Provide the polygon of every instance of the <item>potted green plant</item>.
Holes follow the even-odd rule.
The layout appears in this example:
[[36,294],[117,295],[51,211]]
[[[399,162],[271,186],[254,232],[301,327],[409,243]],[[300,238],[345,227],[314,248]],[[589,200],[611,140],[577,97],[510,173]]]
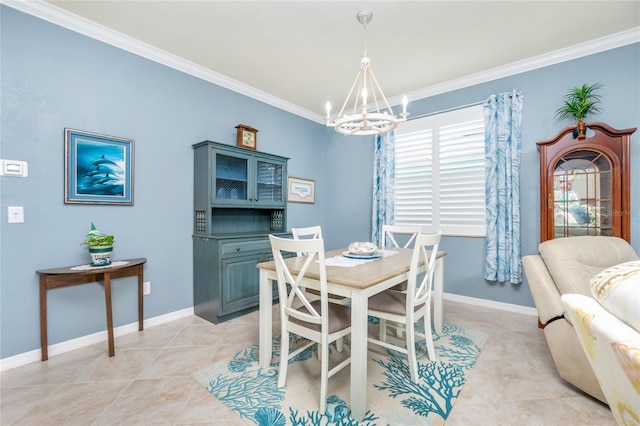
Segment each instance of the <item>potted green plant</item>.
[[97,229],[92,221],[91,228],[86,238],[82,243],[82,245],[87,245],[92,259],[91,266],[108,266],[111,262],[111,256],[113,249],[113,244],[115,239],[114,235],[102,234]]
[[569,117],[575,119],[577,126],[577,139],[583,139],[586,137],[586,131],[585,119],[587,115],[594,114],[601,111],[598,105],[600,102],[600,96],[595,92],[602,87],[601,82],[589,85],[585,84],[571,88],[563,98],[564,105],[556,110],[556,117],[560,119]]

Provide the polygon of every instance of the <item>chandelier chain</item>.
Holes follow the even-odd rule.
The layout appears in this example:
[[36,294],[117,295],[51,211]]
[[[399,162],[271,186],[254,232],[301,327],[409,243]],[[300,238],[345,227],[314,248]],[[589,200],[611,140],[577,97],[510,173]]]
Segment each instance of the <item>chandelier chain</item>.
[[363,23],[364,33],[364,57],[367,57],[367,24],[366,19]]

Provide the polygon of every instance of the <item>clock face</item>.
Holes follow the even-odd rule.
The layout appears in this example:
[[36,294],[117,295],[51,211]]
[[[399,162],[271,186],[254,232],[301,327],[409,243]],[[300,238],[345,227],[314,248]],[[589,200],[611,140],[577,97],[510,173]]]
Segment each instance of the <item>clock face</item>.
[[242,139],[243,145],[251,147],[255,147],[255,134],[252,132],[244,130],[242,135]]

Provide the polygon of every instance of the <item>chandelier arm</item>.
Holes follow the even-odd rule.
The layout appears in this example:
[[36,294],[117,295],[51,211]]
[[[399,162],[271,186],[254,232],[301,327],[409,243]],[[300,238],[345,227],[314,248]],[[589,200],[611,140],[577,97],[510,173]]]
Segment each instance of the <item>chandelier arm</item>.
[[[350,99],[354,89],[360,78],[360,75],[362,71],[361,69],[356,76],[356,77],[348,94],[337,116],[338,118],[343,115],[342,114],[349,100]],[[357,97],[356,95],[356,99],[357,101]]]
[[351,136],[352,135],[353,135],[360,130],[358,127],[354,127],[352,130],[347,133],[347,135]]
[[[373,82],[375,82],[375,76],[372,75],[372,78],[370,82],[371,90],[371,91],[373,95],[373,105],[375,108],[376,113],[380,113],[380,111],[378,101],[377,92],[375,89],[375,85],[374,87]],[[378,85],[378,89],[383,97],[385,96],[383,95],[381,91],[379,86]],[[372,73],[371,69],[368,71]]]
[[372,70],[370,70],[371,74],[371,76],[382,97],[386,106],[390,113],[391,114],[393,115],[393,112],[388,102],[386,97],[383,92]]

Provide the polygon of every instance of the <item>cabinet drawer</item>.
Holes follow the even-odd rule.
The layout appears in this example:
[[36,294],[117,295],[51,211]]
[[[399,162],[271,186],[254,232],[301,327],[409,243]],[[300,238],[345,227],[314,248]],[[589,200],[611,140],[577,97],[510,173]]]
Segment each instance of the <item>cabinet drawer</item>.
[[246,253],[259,251],[264,252],[271,252],[270,240],[267,239],[263,240],[239,241],[223,243],[221,245],[221,253],[223,257],[230,255]]

